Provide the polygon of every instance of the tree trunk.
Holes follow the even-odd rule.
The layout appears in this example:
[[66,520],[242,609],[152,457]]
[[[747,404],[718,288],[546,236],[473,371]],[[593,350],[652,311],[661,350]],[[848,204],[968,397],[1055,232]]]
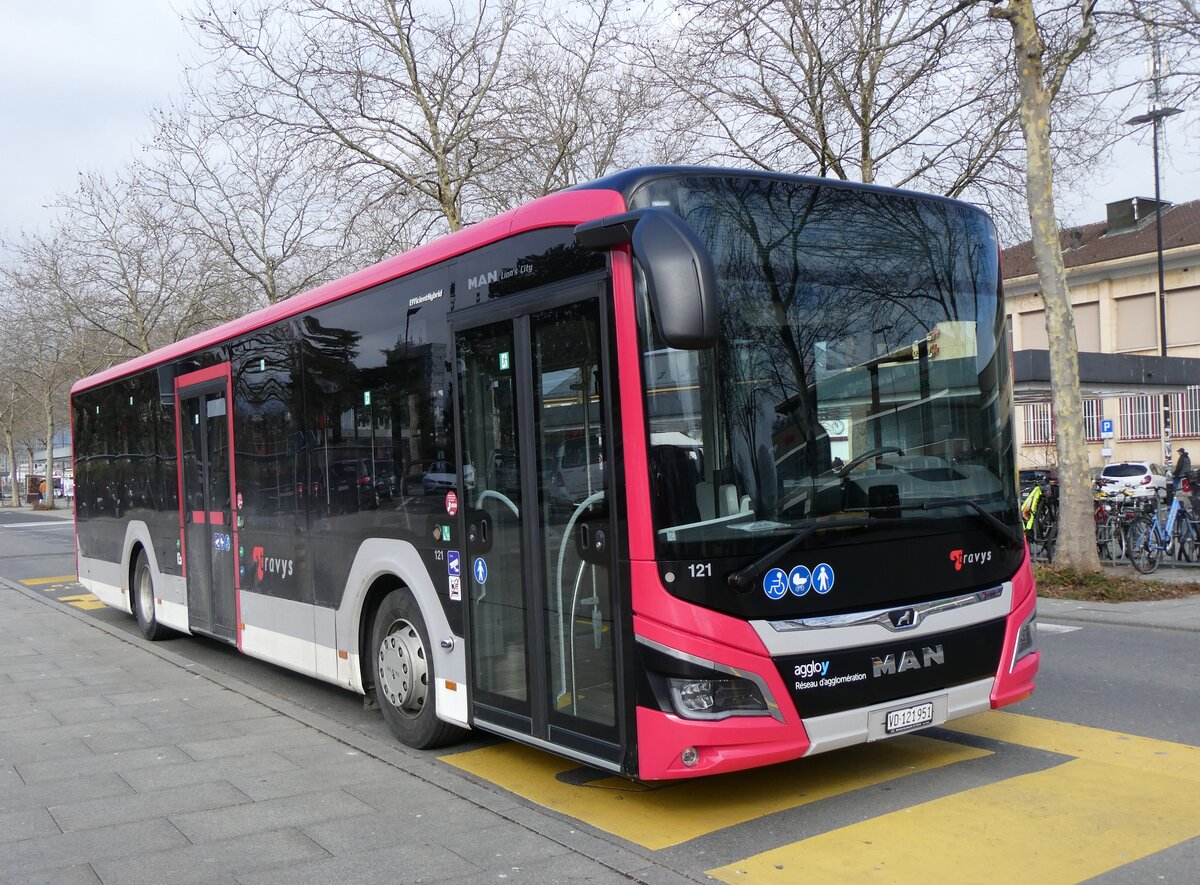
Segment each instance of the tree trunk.
[[1050,147],[1050,106],[1053,95],[1046,85],[1043,64],[1044,48],[1030,0],[1011,0],[1002,13],[1013,29],[1020,96],[1020,120],[1027,151],[1027,200],[1038,279],[1044,301],[1049,350],[1052,402],[1054,413],[1060,499],[1058,535],[1054,558],[1056,564],[1087,572],[1099,571],[1091,488],[1080,391],[1077,342],[1056,217]]
[[9,471],[9,485],[11,496],[9,507],[20,507],[20,499],[16,476],[16,465],[15,446],[11,427],[6,425],[3,429],[5,446]]
[[53,470],[54,459],[53,454],[54,422],[52,402],[48,396],[45,405],[46,431],[46,446],[45,495],[44,504],[48,509],[55,510]]

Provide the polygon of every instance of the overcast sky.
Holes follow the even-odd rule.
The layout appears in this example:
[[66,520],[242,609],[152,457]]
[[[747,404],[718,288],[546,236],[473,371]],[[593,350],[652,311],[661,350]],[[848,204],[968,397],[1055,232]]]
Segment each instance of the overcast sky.
[[[0,237],[44,226],[52,214],[45,206],[57,193],[71,190],[79,170],[114,171],[131,158],[150,135],[149,109],[169,100],[177,88],[183,66],[194,50],[191,39],[171,5],[182,6],[185,0],[53,0],[43,6],[35,0],[0,0]],[[1108,173],[1100,171],[1085,190],[1059,195],[1059,216],[1071,224],[1102,220],[1106,202],[1130,196],[1153,196],[1152,154],[1147,137],[1141,143],[1127,142],[1118,152]],[[1164,159],[1162,186],[1164,198],[1177,203],[1200,198],[1200,152],[1183,138],[1180,117],[1167,123],[1167,155]]]

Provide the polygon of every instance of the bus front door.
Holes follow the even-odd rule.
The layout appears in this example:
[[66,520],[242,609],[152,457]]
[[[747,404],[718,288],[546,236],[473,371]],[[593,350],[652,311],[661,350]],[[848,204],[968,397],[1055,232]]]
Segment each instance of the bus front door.
[[176,381],[176,402],[180,452],[180,507],[181,535],[188,597],[189,627],[232,642],[238,639],[236,601],[237,535],[232,497],[232,432],[230,410],[230,380],[228,363],[179,377]]
[[453,318],[459,375],[460,474],[466,499],[465,553],[461,566],[474,725],[549,745],[610,769],[620,765],[623,727],[618,606],[612,565],[614,530],[611,501],[613,433],[606,305],[600,284],[521,295]]

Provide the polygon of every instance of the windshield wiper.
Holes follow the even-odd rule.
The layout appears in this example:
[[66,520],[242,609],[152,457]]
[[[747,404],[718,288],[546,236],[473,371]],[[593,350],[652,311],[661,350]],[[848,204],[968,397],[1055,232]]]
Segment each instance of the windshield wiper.
[[739,591],[748,590],[753,582],[772,562],[794,549],[816,532],[833,529],[870,526],[890,521],[867,516],[838,519],[814,523],[801,530],[776,547],[746,566],[729,574],[727,581],[732,588]]
[[965,506],[973,510],[974,512],[994,534],[1015,548],[1022,547],[1024,540],[1023,535],[1004,523],[974,500],[967,498],[954,498],[924,502],[920,504],[911,504],[862,508],[855,508],[846,512],[857,512],[870,513],[892,511],[915,510],[927,511],[952,507]]

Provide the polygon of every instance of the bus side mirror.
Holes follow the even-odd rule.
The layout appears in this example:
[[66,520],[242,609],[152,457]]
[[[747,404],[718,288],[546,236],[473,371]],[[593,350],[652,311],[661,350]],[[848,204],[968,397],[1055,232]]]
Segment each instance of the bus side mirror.
[[717,288],[715,268],[708,250],[695,233],[678,215],[666,209],[651,207],[587,222],[576,227],[575,237],[584,248],[605,249],[629,242],[644,274],[651,308],[664,343],[673,348],[689,350],[707,349],[715,345],[718,333]]

